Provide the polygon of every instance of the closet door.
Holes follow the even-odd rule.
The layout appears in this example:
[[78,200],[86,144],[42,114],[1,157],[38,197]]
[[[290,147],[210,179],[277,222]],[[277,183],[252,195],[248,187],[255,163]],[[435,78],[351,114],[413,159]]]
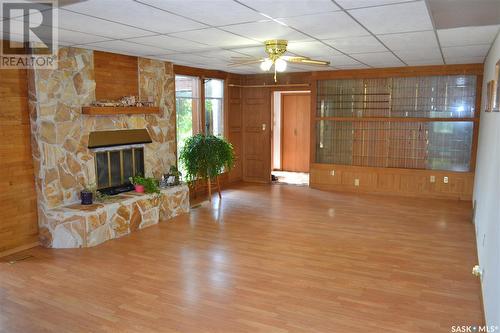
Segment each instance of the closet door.
[[282,167],[283,171],[305,172],[309,172],[310,133],[310,94],[283,94],[282,99]]

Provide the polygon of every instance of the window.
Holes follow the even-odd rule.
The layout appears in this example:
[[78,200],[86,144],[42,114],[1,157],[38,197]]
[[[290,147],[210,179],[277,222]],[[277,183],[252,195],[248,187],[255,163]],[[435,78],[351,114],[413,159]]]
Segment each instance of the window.
[[451,75],[449,76],[436,76],[346,80],[330,80],[318,81],[318,90],[316,128],[316,163],[322,163],[362,166],[464,171],[470,170],[476,99],[476,77],[465,75]]
[[223,115],[224,103],[223,97],[224,89],[224,81],[216,79],[205,79],[205,134],[211,134],[217,136],[223,136],[224,119]]
[[179,158],[179,153],[187,139],[191,136],[200,132],[200,126],[201,122],[200,115],[200,98],[199,94],[200,88],[200,80],[196,77],[177,75],[175,76],[176,98],[176,113],[177,149],[178,153],[177,155]]

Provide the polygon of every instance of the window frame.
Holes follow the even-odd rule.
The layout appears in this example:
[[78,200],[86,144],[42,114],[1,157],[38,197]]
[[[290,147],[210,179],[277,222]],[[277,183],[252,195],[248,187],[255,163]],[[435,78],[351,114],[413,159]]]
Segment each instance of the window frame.
[[[205,106],[205,84],[208,80],[212,79],[223,80],[222,112],[223,122],[222,138],[228,139],[228,112],[227,114],[228,106],[228,102],[227,98],[228,94],[228,79],[227,74],[219,71],[206,70],[182,66],[174,66],[174,93],[176,93],[175,80],[175,76],[183,76],[194,77],[198,79],[199,99],[199,108],[198,112],[199,116],[198,121],[199,127],[199,131],[195,132],[193,128],[193,134],[200,134],[198,133],[206,134],[206,121],[205,117],[206,113]],[[177,112],[175,112],[175,127],[176,149],[176,161],[178,164],[179,152],[177,148]],[[175,95],[176,101],[174,106],[176,109],[177,99]]]

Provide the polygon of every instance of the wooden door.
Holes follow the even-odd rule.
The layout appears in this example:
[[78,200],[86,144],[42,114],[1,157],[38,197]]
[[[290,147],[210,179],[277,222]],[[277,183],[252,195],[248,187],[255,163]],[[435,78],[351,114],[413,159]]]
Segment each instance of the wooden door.
[[242,112],[243,110],[243,129],[244,133],[243,138],[244,143],[243,162],[243,180],[254,182],[270,182],[271,168],[271,141],[270,137],[271,109],[271,91],[267,88],[247,88],[243,90]]
[[305,172],[309,172],[310,148],[310,94],[305,94],[283,94],[282,99],[282,169],[286,171]]

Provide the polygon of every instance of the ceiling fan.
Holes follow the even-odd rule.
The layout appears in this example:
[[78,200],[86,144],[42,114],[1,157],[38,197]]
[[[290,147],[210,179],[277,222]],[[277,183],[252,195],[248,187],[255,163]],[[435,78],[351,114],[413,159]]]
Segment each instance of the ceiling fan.
[[235,61],[228,65],[232,67],[260,63],[260,68],[264,71],[269,71],[274,65],[274,81],[277,82],[276,77],[277,72],[284,72],[287,67],[287,62],[294,63],[298,63],[306,65],[327,66],[331,63],[327,61],[315,60],[308,57],[300,56],[289,56],[283,55],[287,52],[288,40],[268,40],[264,42],[265,47],[265,51],[269,56],[265,58],[231,58]]

